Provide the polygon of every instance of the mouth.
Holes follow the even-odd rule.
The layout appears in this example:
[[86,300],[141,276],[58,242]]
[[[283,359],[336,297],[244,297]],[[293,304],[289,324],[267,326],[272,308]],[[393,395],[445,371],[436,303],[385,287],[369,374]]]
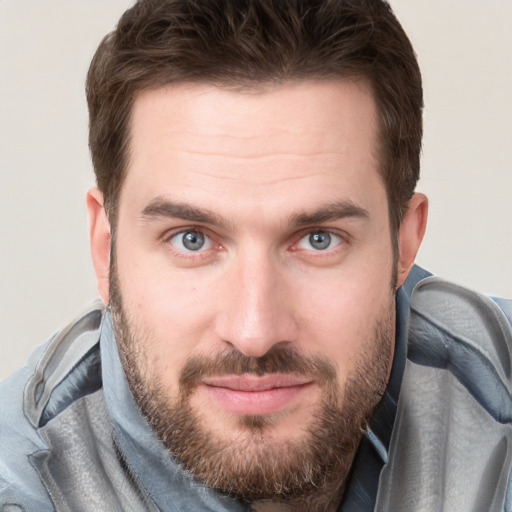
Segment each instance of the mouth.
[[266,415],[276,413],[298,402],[314,382],[308,378],[285,374],[275,374],[260,376],[248,374],[243,376],[232,375],[217,377],[209,377],[202,380],[202,385],[210,398],[228,412],[243,415]]

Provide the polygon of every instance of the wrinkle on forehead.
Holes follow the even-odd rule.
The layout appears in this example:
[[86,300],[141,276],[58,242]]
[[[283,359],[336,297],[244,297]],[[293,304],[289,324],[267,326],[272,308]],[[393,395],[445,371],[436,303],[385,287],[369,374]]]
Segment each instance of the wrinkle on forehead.
[[193,156],[189,153],[173,154],[166,167],[158,169],[149,160],[138,166],[137,172],[129,177],[130,181],[137,183],[136,187],[153,188],[151,194],[155,195],[164,187],[169,187],[169,192],[178,187],[187,188],[191,194],[194,189],[207,191],[218,184],[231,187],[230,190],[244,194],[266,193],[269,188],[277,187],[285,193],[292,192],[294,186],[307,187],[312,194],[323,189],[322,195],[326,193],[326,183],[330,183],[327,191],[331,201],[337,200],[343,192],[348,181],[356,174],[374,174],[381,180],[371,161],[349,166],[344,164],[341,156],[335,155],[316,157],[298,157],[294,155],[281,156],[274,158],[270,156],[255,158],[229,158],[223,155]]
[[243,160],[250,159],[269,159],[282,157],[284,158],[325,156],[326,157],[338,157],[344,152],[340,151],[329,151],[313,150],[309,151],[301,150],[292,152],[288,152],[276,150],[272,151],[269,147],[262,151],[261,149],[252,153],[246,147],[242,148],[245,153],[233,155],[231,152],[217,150],[218,144],[210,150],[203,145],[198,143],[202,137],[194,137],[194,145],[199,147],[187,149],[181,144],[171,143],[165,146],[168,150],[172,150],[177,155],[181,154],[186,155],[199,156],[226,157]]

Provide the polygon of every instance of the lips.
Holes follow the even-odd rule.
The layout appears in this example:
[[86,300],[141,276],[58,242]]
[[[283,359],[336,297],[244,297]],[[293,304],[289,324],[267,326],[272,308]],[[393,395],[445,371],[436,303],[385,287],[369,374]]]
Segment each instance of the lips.
[[311,379],[287,374],[272,374],[270,375],[258,376],[254,375],[209,377],[202,380],[202,386],[210,398],[228,412],[244,415],[264,415],[278,412],[298,402],[303,394],[307,391],[312,384]]

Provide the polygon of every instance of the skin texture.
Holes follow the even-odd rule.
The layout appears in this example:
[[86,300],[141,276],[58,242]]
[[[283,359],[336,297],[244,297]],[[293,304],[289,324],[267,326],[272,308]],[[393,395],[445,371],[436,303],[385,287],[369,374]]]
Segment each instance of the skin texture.
[[[364,83],[349,81],[305,82],[278,85],[258,91],[233,91],[200,84],[182,84],[144,92],[136,100],[133,111],[128,172],[120,194],[114,264],[109,259],[111,244],[110,229],[99,190],[90,191],[87,199],[91,223],[91,244],[101,297],[108,304],[111,282],[115,286],[117,330],[125,371],[132,376],[132,390],[146,383],[151,395],[171,408],[187,400],[187,405],[211,438],[248,448],[237,452],[242,460],[257,435],[260,446],[308,442],[308,433],[327,399],[343,413],[352,380],[364,391],[363,413],[355,423],[364,422],[383,389],[391,365],[394,334],[394,289],[403,283],[413,263],[426,226],[427,199],[418,193],[413,197],[400,230],[398,262],[394,262],[385,185],[378,171],[377,117],[373,98]],[[326,384],[313,372],[306,375],[307,385],[291,393],[291,398],[268,409],[246,410],[237,404],[218,399],[219,391],[197,383],[186,389],[180,379],[190,359],[199,358],[205,363],[225,354],[239,353],[253,362],[280,351],[297,353],[304,362],[319,359],[332,365],[335,377]],[[196,252],[183,247],[183,232],[205,235],[206,244]],[[331,243],[324,250],[312,245],[311,234],[331,235]],[[343,474],[323,492],[339,500],[344,478]],[[227,367],[220,365],[212,376],[226,373]],[[346,457],[349,466],[358,438]],[[392,283],[395,263],[398,279]],[[115,269],[115,277],[109,281],[111,268]],[[254,367],[250,377],[258,381]],[[254,400],[265,400],[260,393]]]

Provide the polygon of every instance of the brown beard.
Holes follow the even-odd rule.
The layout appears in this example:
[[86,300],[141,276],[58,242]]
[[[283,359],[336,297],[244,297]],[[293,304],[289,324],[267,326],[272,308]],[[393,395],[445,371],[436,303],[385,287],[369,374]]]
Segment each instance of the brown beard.
[[[124,308],[114,265],[110,277],[110,306],[122,364],[132,393],[142,413],[168,450],[185,469],[210,487],[246,502],[273,501],[293,506],[293,510],[326,511],[334,498],[340,500],[355,453],[373,409],[380,399],[386,385],[393,329],[394,303],[393,298],[375,325],[373,339],[361,341],[362,350],[359,362],[347,378],[344,390],[340,390],[335,366],[323,356],[309,357],[285,346],[276,346],[260,358],[248,357],[235,349],[213,357],[191,357],[180,371],[178,390],[165,390],[154,370],[159,365],[158,358],[150,359],[144,350],[144,330],[128,317]],[[191,396],[203,377],[211,375],[239,374],[256,374],[287,373],[310,376],[323,390],[323,397],[309,425],[299,426],[305,434],[298,440],[276,440],[272,435],[272,424],[278,420],[273,416],[244,416],[239,419],[240,436],[235,439],[222,437],[211,432],[201,418],[201,413],[191,407]]]

